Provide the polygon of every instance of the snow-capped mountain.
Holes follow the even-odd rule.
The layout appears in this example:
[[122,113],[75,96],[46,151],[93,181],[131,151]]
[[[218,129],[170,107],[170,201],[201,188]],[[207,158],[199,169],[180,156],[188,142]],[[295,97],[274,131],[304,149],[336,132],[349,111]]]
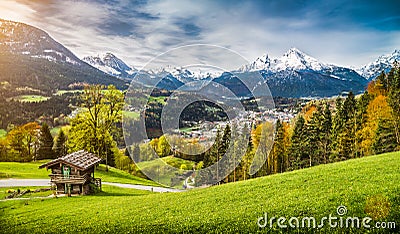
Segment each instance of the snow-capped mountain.
[[113,84],[120,88],[126,88],[126,82],[109,75],[83,62],[64,46],[56,41],[46,32],[38,28],[22,23],[4,20],[0,20],[0,55],[1,65],[5,72],[0,73],[0,81],[6,81],[16,88],[21,87],[29,87],[40,90],[51,91],[59,89],[66,89],[71,86],[77,86],[85,84]]
[[355,81],[361,83],[366,83],[365,79],[352,69],[338,66],[321,62],[314,58],[295,48],[292,48],[279,58],[271,59],[268,55],[264,55],[258,58],[253,62],[238,69],[239,72],[248,72],[261,71],[264,77],[280,77],[280,79],[290,78],[299,74],[299,73],[310,74],[314,73],[330,77],[331,78],[346,81]]
[[307,96],[330,96],[339,94],[344,91],[348,91],[359,92],[364,90],[367,80],[351,69],[337,66],[320,62],[316,59],[306,54],[295,48],[291,48],[282,56],[278,58],[271,58],[267,55],[263,55],[250,64],[240,67],[237,72],[243,73],[256,72],[260,72],[266,81],[274,96],[296,97]]
[[[278,58],[271,58],[267,55],[263,55],[250,64],[244,65],[237,70],[232,72],[212,71],[206,71],[196,67],[188,67],[190,68],[168,66],[157,69],[138,71],[132,69],[121,60],[109,53],[104,56],[88,57],[84,58],[84,61],[101,70],[114,76],[133,79],[138,82],[150,87],[155,86],[162,89],[174,90],[190,82],[198,80],[212,80],[229,88],[238,96],[250,96],[250,91],[256,87],[244,87],[244,85],[237,77],[238,73],[246,79],[252,79],[250,73],[259,72],[265,80],[274,96],[294,97],[315,96],[323,97],[337,95],[345,91],[352,91],[357,93],[363,91],[366,85],[367,80],[351,69],[324,63],[306,54],[295,48],[292,48]],[[140,73],[136,78],[135,76]]]
[[272,59],[266,54],[258,58],[253,62],[247,65],[242,66],[239,71],[245,72],[258,71],[263,70],[273,72],[277,72],[285,70],[311,70],[318,71],[331,67],[328,65],[320,62],[316,59],[302,52],[296,48],[292,48],[287,51],[284,55],[279,58]]
[[396,61],[400,62],[400,50],[396,50],[390,54],[380,56],[374,61],[363,66],[359,69],[358,68],[357,72],[364,77],[369,80],[376,78],[382,71],[387,72],[391,69],[394,62]]
[[224,72],[220,71],[206,71],[199,68],[191,68],[189,69],[181,67],[166,66],[158,69],[154,69],[149,71],[151,73],[156,75],[157,74],[163,75],[169,74],[176,78],[178,80],[184,83],[185,83],[197,80],[205,79],[209,79],[213,78],[218,77]]
[[46,32],[31,26],[21,23],[10,21],[0,20],[0,39],[1,37],[0,47],[1,51],[16,54],[28,56],[32,58],[47,59],[48,61],[74,64],[75,65],[79,65],[83,62],[78,59],[75,55],[59,43],[52,39]]
[[94,56],[88,56],[83,58],[82,60],[94,67],[108,74],[119,77],[124,78],[130,78],[137,70],[128,66],[126,63],[111,53],[105,53],[105,54]]

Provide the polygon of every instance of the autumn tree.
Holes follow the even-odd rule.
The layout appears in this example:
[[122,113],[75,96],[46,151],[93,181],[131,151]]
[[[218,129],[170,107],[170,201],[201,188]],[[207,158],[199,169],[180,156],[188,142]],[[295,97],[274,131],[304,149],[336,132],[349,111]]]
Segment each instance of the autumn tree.
[[[367,120],[362,130],[362,136],[363,140],[361,143],[363,154],[368,155],[374,154],[374,148],[376,149],[378,148],[375,142],[378,139],[377,134],[383,133],[383,130],[386,129],[385,131],[389,130],[390,126],[392,126],[392,130],[389,131],[394,131],[393,124],[393,118],[391,114],[392,112],[391,108],[387,102],[387,97],[383,96],[384,95],[379,95],[373,100],[369,104],[367,110],[366,116]],[[378,132],[379,122],[381,131],[380,129]]]
[[7,148],[8,144],[7,140],[4,138],[0,138],[0,161],[9,161],[13,160],[9,157]]
[[272,149],[273,149],[275,128],[273,123],[269,122],[265,122],[258,125],[254,129],[251,134],[252,140],[252,145],[254,152],[248,154],[248,159],[251,160],[251,165],[249,165],[249,173],[253,175],[253,177],[263,176],[271,174],[274,169],[273,161],[274,159]]
[[38,141],[40,126],[35,122],[31,122],[24,125],[15,127],[7,134],[7,141],[11,150],[10,154],[14,154],[14,160],[12,161],[17,161],[26,162],[34,160],[35,161],[37,157]]
[[165,135],[163,135],[159,138],[158,143],[158,148],[157,146],[159,156],[162,157],[163,157],[167,156],[171,154],[171,146],[169,144],[167,139]]

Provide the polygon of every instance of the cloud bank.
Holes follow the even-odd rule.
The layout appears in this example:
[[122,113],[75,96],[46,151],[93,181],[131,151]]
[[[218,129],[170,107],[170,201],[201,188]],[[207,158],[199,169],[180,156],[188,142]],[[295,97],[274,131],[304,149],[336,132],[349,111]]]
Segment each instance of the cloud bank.
[[[1,18],[19,21],[36,26],[46,31],[80,57],[106,52],[112,52],[132,66],[139,68],[145,64],[152,58],[170,49],[189,44],[212,44],[229,48],[238,52],[250,60],[266,53],[274,57],[279,56],[291,47],[296,47],[323,61],[345,66],[358,66],[367,63],[382,54],[391,52],[400,45],[400,7],[400,2],[383,0],[379,1],[306,1],[285,0],[265,1],[190,1],[167,0],[161,1],[147,0],[32,0],[1,0],[0,5]],[[212,60],[211,55],[204,54],[199,50],[192,53],[200,61]],[[173,65],[177,60],[186,60],[177,56],[164,63]]]

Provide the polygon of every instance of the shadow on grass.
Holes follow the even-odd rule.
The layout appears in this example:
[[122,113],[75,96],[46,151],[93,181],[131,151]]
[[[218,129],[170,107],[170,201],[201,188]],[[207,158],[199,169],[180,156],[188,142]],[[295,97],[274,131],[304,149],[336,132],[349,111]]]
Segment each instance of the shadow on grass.
[[144,192],[139,191],[136,193],[131,193],[115,192],[106,192],[102,191],[92,195],[90,196],[97,196],[101,197],[112,196],[142,196],[147,195],[152,193],[150,192],[142,191]]
[[12,177],[8,174],[3,172],[0,172],[0,178],[9,178]]
[[[108,172],[105,166],[101,165],[97,167],[95,172],[96,174],[96,171],[100,173],[100,175],[102,174],[106,175],[110,177],[113,177],[118,178],[132,180],[133,178],[131,177],[135,175],[132,175],[127,172],[123,174],[113,171],[113,169],[111,168],[108,169]],[[140,181],[146,182],[146,179],[135,176],[138,178],[134,178],[135,180]]]

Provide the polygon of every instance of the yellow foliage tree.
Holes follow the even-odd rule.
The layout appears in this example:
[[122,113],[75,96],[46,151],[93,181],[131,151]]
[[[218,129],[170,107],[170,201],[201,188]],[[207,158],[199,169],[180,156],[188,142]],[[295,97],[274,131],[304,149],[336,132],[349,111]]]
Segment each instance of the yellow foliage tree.
[[367,120],[364,127],[360,130],[360,134],[362,138],[361,146],[362,154],[365,155],[369,155],[373,154],[372,150],[372,146],[376,138],[375,134],[378,127],[379,120],[387,120],[391,121],[393,120],[391,107],[387,104],[387,97],[379,94],[374,100],[369,103],[366,114]]

